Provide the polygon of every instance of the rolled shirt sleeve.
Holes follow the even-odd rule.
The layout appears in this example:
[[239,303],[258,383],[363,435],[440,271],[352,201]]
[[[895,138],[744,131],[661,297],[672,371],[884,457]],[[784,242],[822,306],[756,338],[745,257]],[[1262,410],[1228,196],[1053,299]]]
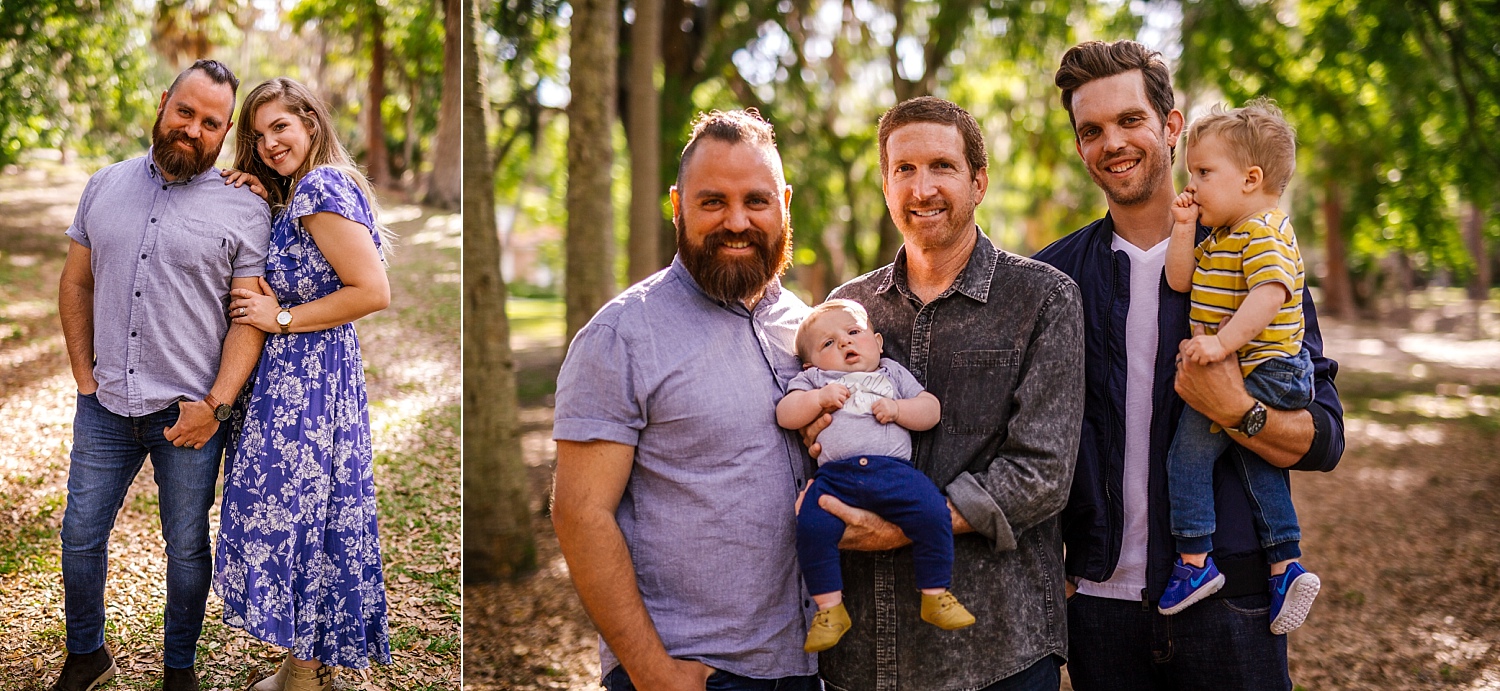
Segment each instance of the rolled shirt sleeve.
[[625,339],[611,326],[596,322],[588,325],[575,336],[558,377],[553,437],[557,440],[582,442],[607,441],[633,446],[638,446],[640,431],[647,425],[643,405],[636,395],[635,366]]
[[1015,535],[1059,513],[1067,501],[1079,441],[1083,404],[1083,327],[1081,299],[1076,285],[1069,281],[1059,284],[1041,309],[1038,323],[1023,358],[1004,441],[991,463],[983,470],[962,472],[945,489],[952,503],[976,531],[990,539],[996,552],[1016,549]]

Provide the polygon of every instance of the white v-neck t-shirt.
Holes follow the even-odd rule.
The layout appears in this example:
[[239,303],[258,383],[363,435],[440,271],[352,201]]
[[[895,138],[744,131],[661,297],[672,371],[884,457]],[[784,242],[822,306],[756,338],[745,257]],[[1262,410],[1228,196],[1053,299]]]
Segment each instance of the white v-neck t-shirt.
[[1136,601],[1141,600],[1146,587],[1146,569],[1149,522],[1147,509],[1151,418],[1153,411],[1154,364],[1159,340],[1158,325],[1159,294],[1167,253],[1168,241],[1164,240],[1145,251],[1114,234],[1111,249],[1126,252],[1130,262],[1130,300],[1126,322],[1127,377],[1126,384],[1123,495],[1124,525],[1120,555],[1112,577],[1103,583],[1079,580],[1078,592],[1089,596]]

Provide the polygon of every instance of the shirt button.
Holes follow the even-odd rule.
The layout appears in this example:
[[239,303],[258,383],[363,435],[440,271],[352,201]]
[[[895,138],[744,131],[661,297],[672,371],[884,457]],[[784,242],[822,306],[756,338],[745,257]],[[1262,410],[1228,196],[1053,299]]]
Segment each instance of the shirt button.
[[862,466],[867,466],[868,464],[868,459],[866,458],[860,458],[858,463]]
[[142,259],[146,259],[147,257],[147,255],[146,254],[142,254],[141,257]]
[[138,291],[137,291],[133,294],[137,297],[140,297],[141,293]]
[[154,223],[158,222],[156,218],[152,218],[151,217],[150,222]]
[[137,332],[132,331],[131,334],[132,337],[136,337],[137,336]]
[[128,369],[128,373],[133,374],[134,369]]

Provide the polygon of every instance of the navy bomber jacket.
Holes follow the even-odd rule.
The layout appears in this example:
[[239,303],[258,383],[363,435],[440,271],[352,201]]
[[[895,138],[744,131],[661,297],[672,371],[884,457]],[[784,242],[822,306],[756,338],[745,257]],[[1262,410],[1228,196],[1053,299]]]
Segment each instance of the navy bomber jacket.
[[[1113,220],[1107,215],[1048,246],[1033,257],[1066,273],[1078,284],[1083,301],[1085,352],[1085,411],[1073,482],[1062,520],[1067,575],[1098,582],[1107,580],[1115,570],[1122,543],[1126,365],[1126,318],[1129,304],[1130,262],[1125,253],[1112,250]],[[1160,281],[1159,342],[1156,356],[1148,484],[1149,524],[1146,602],[1155,603],[1165,589],[1176,555],[1170,528],[1166,459],[1184,403],[1174,390],[1175,358],[1180,341],[1189,337],[1188,295],[1171,290],[1164,278]],[[1231,597],[1266,592],[1269,568],[1259,543],[1250,506],[1238,472],[1232,464],[1233,454],[1253,455],[1239,445],[1231,445],[1215,467],[1215,501],[1217,524],[1212,555],[1227,584],[1214,597]],[[1304,290],[1305,345],[1315,366],[1314,398],[1309,408],[1316,431],[1311,448],[1292,469],[1330,471],[1338,464],[1344,448],[1343,411],[1334,382],[1338,363],[1323,356],[1321,335],[1312,299]],[[1199,241],[1208,230],[1200,227]]]

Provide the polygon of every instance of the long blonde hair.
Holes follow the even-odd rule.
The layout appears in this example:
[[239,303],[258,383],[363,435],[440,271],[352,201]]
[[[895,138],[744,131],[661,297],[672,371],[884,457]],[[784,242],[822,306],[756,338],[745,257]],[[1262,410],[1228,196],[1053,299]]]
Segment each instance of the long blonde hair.
[[[381,210],[372,185],[339,141],[326,106],[308,87],[288,77],[277,77],[259,84],[245,97],[240,110],[236,132],[235,168],[252,174],[261,180],[267,191],[272,212],[277,214],[289,204],[297,182],[316,167],[327,166],[343,172],[355,182],[365,195],[385,252],[389,253],[395,234],[379,221]],[[254,116],[259,109],[274,100],[300,118],[311,139],[308,155],[299,168],[289,177],[281,176],[261,160],[257,152],[257,136],[254,131]]]

